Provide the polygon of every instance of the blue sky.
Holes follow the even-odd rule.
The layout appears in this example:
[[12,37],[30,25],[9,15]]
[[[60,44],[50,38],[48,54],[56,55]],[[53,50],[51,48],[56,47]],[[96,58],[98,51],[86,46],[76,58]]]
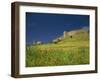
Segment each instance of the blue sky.
[[26,44],[32,44],[33,41],[43,41],[41,42],[45,43],[49,42],[58,37],[62,35],[63,35],[63,31],[68,31],[76,29],[81,29],[83,27],[89,27],[89,15],[79,15],[63,14],[59,14],[43,13],[34,13],[26,12]]

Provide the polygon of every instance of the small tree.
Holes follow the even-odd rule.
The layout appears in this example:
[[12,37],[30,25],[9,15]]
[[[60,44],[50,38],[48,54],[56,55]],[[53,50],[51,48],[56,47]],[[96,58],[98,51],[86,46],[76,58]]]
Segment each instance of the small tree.
[[72,35],[70,35],[70,38],[72,38]]

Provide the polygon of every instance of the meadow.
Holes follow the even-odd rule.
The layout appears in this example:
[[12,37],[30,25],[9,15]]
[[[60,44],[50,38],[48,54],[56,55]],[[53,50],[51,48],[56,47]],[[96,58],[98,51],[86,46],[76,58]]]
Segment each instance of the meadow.
[[73,38],[67,37],[62,39],[60,42],[56,43],[51,43],[36,45],[27,45],[26,48],[26,67],[46,66],[55,66],[70,65],[74,65],[89,64],[89,35],[88,33],[84,33],[86,34],[84,35],[80,33],[81,34],[74,35]]

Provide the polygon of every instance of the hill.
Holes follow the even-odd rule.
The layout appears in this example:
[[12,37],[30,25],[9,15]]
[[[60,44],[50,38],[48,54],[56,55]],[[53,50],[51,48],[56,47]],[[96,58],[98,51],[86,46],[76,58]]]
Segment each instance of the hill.
[[64,34],[59,37],[55,39],[50,43],[46,44],[42,44],[36,45],[26,46],[26,67],[42,66],[53,66],[68,65],[74,65],[89,64],[89,31],[88,31],[84,29],[80,29],[76,30],[73,30],[68,32],[64,31],[63,33]]
[[60,42],[61,43],[65,42],[64,43],[71,41],[69,42],[74,41],[78,41],[89,40],[89,31],[88,31],[84,29],[77,29],[79,30],[74,30],[67,32],[68,31],[64,31],[62,36],[55,39],[53,40],[58,40],[58,44]]

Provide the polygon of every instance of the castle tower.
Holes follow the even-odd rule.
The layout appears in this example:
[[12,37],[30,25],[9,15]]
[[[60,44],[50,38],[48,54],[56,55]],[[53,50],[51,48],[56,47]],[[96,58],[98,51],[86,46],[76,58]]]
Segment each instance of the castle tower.
[[67,31],[64,31],[63,33],[63,37],[66,38],[67,36]]

